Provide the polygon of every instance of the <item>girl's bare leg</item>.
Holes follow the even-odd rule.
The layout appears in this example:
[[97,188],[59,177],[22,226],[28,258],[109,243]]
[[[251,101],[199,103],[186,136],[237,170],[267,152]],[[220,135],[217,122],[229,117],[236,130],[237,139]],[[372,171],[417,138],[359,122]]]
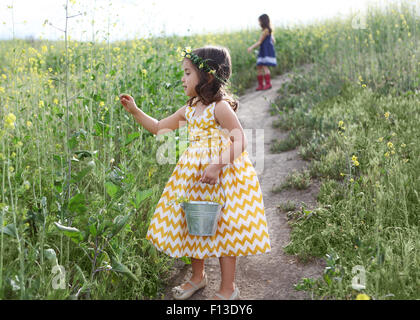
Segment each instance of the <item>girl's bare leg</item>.
[[257,66],[257,75],[263,75],[264,74],[263,67],[264,66]]
[[[227,298],[231,296],[235,289],[235,284],[234,282],[235,278],[236,260],[236,256],[225,256],[219,258],[220,265],[221,271],[221,284],[218,293]],[[218,297],[214,296],[213,299],[219,299]]]
[[263,70],[264,74],[270,74],[270,70],[269,70],[268,66],[263,66]]
[[[197,284],[201,282],[203,280],[204,276],[204,259],[199,259],[191,258],[192,272],[192,276],[190,280],[194,283]],[[188,283],[181,284],[181,288],[187,290],[193,287],[192,286],[192,285]]]

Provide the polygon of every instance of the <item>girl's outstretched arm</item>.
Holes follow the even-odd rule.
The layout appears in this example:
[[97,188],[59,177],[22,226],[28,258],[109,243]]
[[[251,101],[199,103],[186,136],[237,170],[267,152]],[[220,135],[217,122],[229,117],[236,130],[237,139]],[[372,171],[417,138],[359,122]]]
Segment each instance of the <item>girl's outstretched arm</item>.
[[149,116],[136,106],[134,99],[130,95],[122,94],[120,97],[120,101],[124,108],[134,116],[135,120],[151,133],[156,135],[161,134],[178,129],[186,124],[185,111],[186,106],[184,106],[168,117],[161,120],[154,119],[154,118]]

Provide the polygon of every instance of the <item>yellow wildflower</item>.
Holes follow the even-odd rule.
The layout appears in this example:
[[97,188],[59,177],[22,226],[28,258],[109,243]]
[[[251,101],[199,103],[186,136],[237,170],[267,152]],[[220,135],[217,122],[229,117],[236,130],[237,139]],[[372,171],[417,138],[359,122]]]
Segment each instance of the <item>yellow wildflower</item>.
[[23,184],[26,190],[28,190],[30,187],[30,183],[27,181],[26,180]]
[[45,101],[41,100],[39,102],[39,108],[45,107],[44,106],[44,102]]
[[354,154],[352,157],[352,161],[355,166],[359,166],[359,163],[356,156]]
[[32,122],[31,121],[27,121],[26,123],[27,127],[31,127],[32,126]]
[[340,126],[338,127],[343,127],[344,123],[344,122],[340,120],[338,124]]
[[389,112],[385,112],[384,116],[385,116],[386,119],[388,119],[390,115],[390,113]]
[[192,52],[191,47],[190,48],[189,46],[185,48],[185,50],[187,53],[191,53]]
[[381,138],[378,138],[378,142],[382,142],[383,141],[383,137],[379,137]]
[[383,155],[386,157],[389,157],[390,153],[389,155],[389,152],[387,152]]
[[102,100],[99,104],[102,108],[105,104]]
[[54,104],[58,104],[59,102],[57,98],[56,98],[53,100]]
[[387,144],[388,148],[390,148],[390,149],[394,147],[392,142],[389,141]]
[[370,300],[370,297],[368,295],[364,294],[358,294],[356,298],[356,300]]
[[15,127],[16,116],[12,113],[9,113],[5,118],[5,126],[10,128],[14,129]]
[[142,72],[145,77],[147,74],[147,70],[146,69],[142,69]]
[[362,84],[362,87],[365,88],[366,88],[366,84]]
[[405,142],[404,144],[403,142],[401,145],[402,148],[405,148],[406,146]]
[[7,76],[4,74],[2,74],[2,78],[5,79],[7,79]]
[[14,168],[15,167],[11,166],[10,165],[9,170],[11,173],[14,172]]
[[4,88],[0,86],[0,93],[5,93],[5,89]]

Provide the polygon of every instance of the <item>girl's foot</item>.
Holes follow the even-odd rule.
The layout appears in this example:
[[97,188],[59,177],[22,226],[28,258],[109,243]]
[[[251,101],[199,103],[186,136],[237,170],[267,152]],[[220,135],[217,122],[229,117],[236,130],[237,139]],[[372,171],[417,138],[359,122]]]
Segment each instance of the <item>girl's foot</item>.
[[256,91],[258,91],[263,90],[264,84],[263,86],[264,76],[262,75],[257,75],[258,84],[258,88],[257,86]]
[[205,274],[198,277],[193,277],[185,283],[180,286],[179,286],[172,288],[172,291],[174,299],[179,300],[183,300],[187,299],[191,296],[198,290],[206,286],[208,281],[207,282],[207,278],[206,274]]
[[[205,273],[204,273],[200,276],[192,276],[189,281],[193,282],[194,284],[198,286],[203,281],[205,277]],[[184,290],[188,290],[193,288],[193,287],[188,281],[186,282],[179,287]]]
[[237,300],[239,299],[239,295],[240,293],[238,288],[236,286],[234,290],[220,290],[217,292],[215,294],[210,300]]

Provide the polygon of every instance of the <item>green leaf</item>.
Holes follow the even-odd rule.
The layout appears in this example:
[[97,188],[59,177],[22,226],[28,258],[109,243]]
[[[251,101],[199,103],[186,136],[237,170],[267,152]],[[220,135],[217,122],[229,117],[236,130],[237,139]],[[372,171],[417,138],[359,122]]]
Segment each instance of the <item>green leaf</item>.
[[87,210],[87,208],[85,204],[85,197],[82,193],[78,193],[70,199],[69,204],[69,210],[72,212],[76,212],[80,214],[82,214],[86,212]]
[[65,235],[69,237],[73,241],[76,243],[79,243],[82,239],[82,235],[80,231],[76,228],[72,227],[64,226],[57,222],[54,222],[54,223],[59,230]]
[[95,165],[94,161],[90,161],[85,168],[80,171],[77,175],[70,180],[70,183],[77,183],[81,181],[95,166]]
[[60,231],[66,232],[68,234],[73,234],[78,233],[81,231],[74,227],[72,227],[64,226],[57,222],[54,222],[54,223]]
[[93,94],[92,98],[93,98],[94,101],[99,102],[103,100],[101,96],[97,94]]
[[54,249],[50,248],[44,250],[44,255],[48,261],[50,261],[53,265],[57,265],[58,263],[58,261]]
[[126,140],[125,141],[124,146],[126,146],[131,143],[131,142],[139,137],[140,137],[140,133],[139,132],[136,132],[129,134]]
[[70,150],[72,150],[76,147],[77,143],[78,143],[77,138],[78,137],[74,136],[68,140],[68,146]]
[[181,259],[185,264],[190,265],[191,263],[191,258],[184,256],[182,257],[181,258]]
[[149,188],[149,189],[141,191],[137,191],[136,196],[135,205],[136,203],[136,208],[138,209],[141,202],[145,200],[146,198],[150,197],[153,193],[153,188]]
[[14,224],[13,223],[1,228],[0,227],[0,232],[8,235],[13,237],[17,237],[17,232]]
[[132,279],[137,282],[139,281],[138,279],[127,267],[117,260],[116,259],[115,257],[111,257],[111,266],[113,271],[120,273],[122,273],[128,276]]
[[132,213],[129,214],[125,216],[119,215],[113,219],[113,225],[109,238],[110,238],[114,236],[123,229],[123,228],[126,224]]
[[74,154],[77,154],[78,158],[81,160],[87,157],[91,157],[97,153],[99,151],[97,150],[96,150],[92,152],[85,150],[81,150],[77,151],[74,151]]
[[97,230],[95,224],[91,224],[89,227],[89,231],[92,236],[95,237],[97,234]]
[[105,185],[106,191],[111,198],[115,196],[119,189],[120,188],[111,182],[106,182]]

